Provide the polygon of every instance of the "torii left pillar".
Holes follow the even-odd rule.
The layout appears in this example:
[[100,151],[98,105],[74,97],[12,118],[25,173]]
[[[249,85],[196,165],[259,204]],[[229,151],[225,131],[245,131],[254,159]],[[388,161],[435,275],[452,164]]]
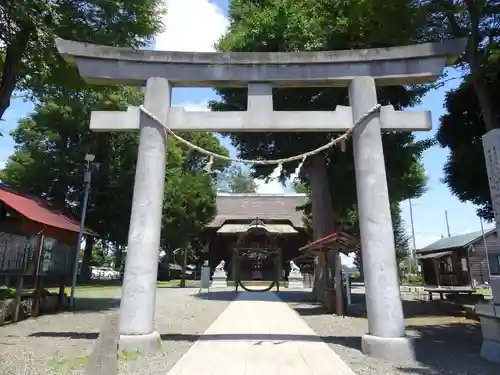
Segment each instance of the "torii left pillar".
[[[162,205],[163,205],[166,161],[167,134],[164,128],[159,124],[145,115],[140,115],[140,138],[128,240],[127,256],[122,289],[122,295],[120,309],[120,335],[119,346],[121,351],[132,351],[150,352],[156,350],[161,343],[160,334],[154,330],[154,322],[158,261],[161,229]],[[149,78],[146,87],[144,106],[150,112],[166,122],[171,102],[171,86],[168,80],[161,78]]]

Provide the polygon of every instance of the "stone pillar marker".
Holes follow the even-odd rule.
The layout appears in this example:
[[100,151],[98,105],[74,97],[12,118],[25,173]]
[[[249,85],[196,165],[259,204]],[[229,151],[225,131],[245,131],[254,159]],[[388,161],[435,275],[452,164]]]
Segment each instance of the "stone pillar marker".
[[[481,356],[486,359],[493,362],[500,363],[500,277],[491,275],[489,279],[492,291],[493,299],[490,303],[484,303],[476,304],[475,310],[480,319],[481,323],[483,340],[481,350]],[[482,139],[492,205],[495,217],[497,236],[500,232],[500,129],[494,129],[484,134]]]
[[494,129],[483,135],[482,140],[489,185],[493,211],[495,215],[495,221],[497,232],[500,231],[500,129]]
[[[167,136],[164,127],[143,114],[140,118],[140,137],[128,241],[127,255],[122,290],[122,295],[120,309],[120,350],[125,351],[129,350],[149,352],[156,349],[161,342],[159,333],[154,330],[154,321],[157,273],[159,252],[166,160]],[[171,95],[171,85],[165,78],[151,78],[147,80],[144,107],[159,118],[166,119],[170,105]]]
[[[372,116],[355,129],[353,135],[353,145],[358,206],[366,297],[369,332],[362,337],[362,348],[364,353],[390,359],[405,359],[413,356],[413,350],[410,342],[405,336],[404,319],[397,272],[398,268],[395,255],[395,247],[390,208],[380,123],[378,116]],[[352,110],[354,123],[377,103],[376,85],[373,77],[355,77],[349,85],[349,100]]]

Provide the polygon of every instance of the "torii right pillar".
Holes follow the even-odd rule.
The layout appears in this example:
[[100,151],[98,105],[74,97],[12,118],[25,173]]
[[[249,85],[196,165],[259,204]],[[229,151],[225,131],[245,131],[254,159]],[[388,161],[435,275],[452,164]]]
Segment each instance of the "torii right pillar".
[[[413,358],[413,348],[405,333],[404,318],[401,301],[396,258],[394,252],[395,246],[390,207],[379,116],[374,115],[368,118],[353,131],[353,143],[358,209],[365,284],[365,291],[369,330],[362,338],[362,351],[366,354],[395,360]],[[354,123],[364,115],[371,108],[378,103],[374,77],[355,77],[349,85],[349,97]]]

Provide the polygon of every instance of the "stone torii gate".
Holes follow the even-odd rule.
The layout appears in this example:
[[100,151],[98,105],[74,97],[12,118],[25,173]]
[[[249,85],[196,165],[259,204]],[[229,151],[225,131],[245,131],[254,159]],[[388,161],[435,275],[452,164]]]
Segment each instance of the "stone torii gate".
[[[425,83],[434,81],[441,75],[443,67],[452,63],[465,47],[465,40],[452,40],[442,43],[388,48],[324,52],[272,53],[202,53],[135,50],[87,44],[59,39],[55,41],[59,52],[68,63],[76,64],[82,77],[91,84],[146,86],[144,108],[174,131],[267,132],[291,131],[302,132],[339,132],[352,128],[354,123],[377,104],[376,86]],[[404,318],[401,303],[381,134],[381,130],[425,131],[431,129],[430,112],[394,111],[393,106],[383,106],[379,113],[370,116],[353,131],[353,145],[365,282],[369,332],[361,338],[364,353],[392,359],[413,357],[412,344],[405,335]],[[127,112],[93,112],[90,126],[93,131],[140,131],[140,138],[120,311],[120,350],[154,351],[161,340],[154,328],[155,296],[166,159],[167,136],[164,128],[138,109],[130,106]],[[248,110],[239,112],[186,112],[183,108],[171,108],[171,88],[180,87],[248,87]],[[348,87],[350,107],[337,106],[336,111],[273,111],[272,87],[328,87]]]

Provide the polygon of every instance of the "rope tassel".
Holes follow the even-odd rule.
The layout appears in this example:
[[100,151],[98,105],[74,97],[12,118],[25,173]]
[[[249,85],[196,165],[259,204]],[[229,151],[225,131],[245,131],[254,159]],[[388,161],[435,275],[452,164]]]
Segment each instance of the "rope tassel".
[[272,179],[279,179],[280,175],[281,176],[283,168],[282,163],[279,163],[277,166],[270,175],[269,178]]
[[304,157],[296,168],[294,172],[290,175],[290,179],[293,183],[294,182],[297,180],[298,180],[301,170],[305,161],[307,157]]
[[346,152],[346,148],[347,144],[346,143],[346,139],[344,138],[345,139],[341,139],[340,144],[340,151],[342,152]]
[[212,168],[214,161],[214,157],[212,156],[211,155],[209,161],[203,169],[205,172],[210,173],[212,172]]

